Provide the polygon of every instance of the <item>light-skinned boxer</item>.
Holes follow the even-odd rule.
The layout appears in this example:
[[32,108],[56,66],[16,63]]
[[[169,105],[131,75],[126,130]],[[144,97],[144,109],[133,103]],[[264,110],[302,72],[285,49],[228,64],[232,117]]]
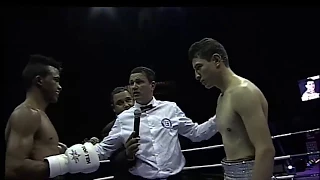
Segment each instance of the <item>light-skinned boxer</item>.
[[[226,180],[236,179],[251,180],[270,180],[273,174],[274,158],[275,152],[268,125],[268,102],[259,88],[250,81],[237,75],[231,70],[227,53],[222,44],[211,38],[205,38],[192,44],[189,50],[189,59],[191,60],[196,79],[198,80],[208,89],[215,87],[219,88],[221,93],[217,101],[217,106],[216,113],[218,130],[222,136],[226,157],[222,161]],[[241,61],[244,61],[246,57],[242,57]]]

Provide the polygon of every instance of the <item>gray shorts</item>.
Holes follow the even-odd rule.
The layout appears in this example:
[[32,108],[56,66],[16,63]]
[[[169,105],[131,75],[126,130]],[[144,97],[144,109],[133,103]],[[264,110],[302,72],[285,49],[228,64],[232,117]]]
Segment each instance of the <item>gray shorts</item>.
[[254,163],[254,157],[249,157],[247,158],[241,159],[233,161],[228,161],[224,158],[221,162],[222,166],[224,170],[224,179],[227,180],[251,180],[252,176],[253,169]]
[[249,157],[247,158],[241,159],[233,161],[228,161],[224,158],[221,162],[222,166],[224,170],[224,180],[251,180],[252,178],[254,162],[254,157]]

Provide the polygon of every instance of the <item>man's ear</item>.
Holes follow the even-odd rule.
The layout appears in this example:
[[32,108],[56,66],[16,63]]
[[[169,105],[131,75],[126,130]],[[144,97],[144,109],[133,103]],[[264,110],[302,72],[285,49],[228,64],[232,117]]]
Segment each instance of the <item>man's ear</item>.
[[115,112],[114,104],[111,103],[110,105],[112,109],[113,112]]
[[36,84],[37,87],[42,87],[43,83],[43,80],[41,76],[39,75],[38,75],[33,79],[33,83]]
[[220,67],[221,64],[223,60],[222,59],[221,55],[217,53],[214,53],[211,58],[211,61],[215,63],[213,64],[215,64],[217,68]]
[[156,86],[156,82],[154,81],[152,81],[151,84],[152,89],[154,90]]

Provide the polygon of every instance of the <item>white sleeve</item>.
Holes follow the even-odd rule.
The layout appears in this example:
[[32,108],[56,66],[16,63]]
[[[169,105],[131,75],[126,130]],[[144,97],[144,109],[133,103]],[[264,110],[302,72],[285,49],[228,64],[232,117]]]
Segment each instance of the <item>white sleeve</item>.
[[97,154],[98,152],[99,158],[100,160],[104,160],[109,158],[112,154],[115,151],[121,147],[123,140],[122,141],[121,130],[121,126],[119,118],[118,120],[117,118],[108,136],[105,137],[101,142],[96,144],[95,147]]
[[179,134],[190,139],[190,140],[194,142],[198,142],[209,139],[218,132],[215,120],[216,116],[211,117],[210,119],[203,123],[199,125],[198,123],[194,123],[190,118],[186,117],[183,111],[176,105],[175,106],[176,118],[178,118],[179,122],[178,130]]

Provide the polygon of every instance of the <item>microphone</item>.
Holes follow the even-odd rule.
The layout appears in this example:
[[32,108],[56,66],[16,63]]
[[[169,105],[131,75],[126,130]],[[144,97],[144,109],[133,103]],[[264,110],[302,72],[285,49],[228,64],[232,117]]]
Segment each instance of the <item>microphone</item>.
[[141,111],[140,109],[136,109],[134,112],[134,125],[135,137],[139,136],[140,122]]

